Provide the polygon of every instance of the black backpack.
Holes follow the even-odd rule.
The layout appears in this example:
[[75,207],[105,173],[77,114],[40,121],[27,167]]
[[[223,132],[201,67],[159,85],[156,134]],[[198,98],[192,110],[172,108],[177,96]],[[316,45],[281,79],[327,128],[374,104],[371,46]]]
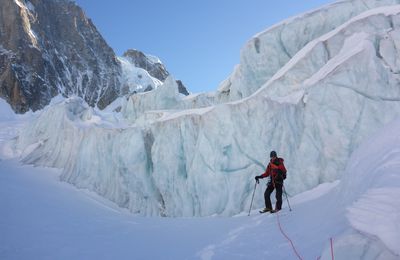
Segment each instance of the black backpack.
[[[279,170],[278,174],[282,176],[283,180],[285,180],[287,176],[286,173],[288,172],[286,171]],[[273,163],[274,164],[278,166],[280,165],[280,159],[278,158],[276,158]]]

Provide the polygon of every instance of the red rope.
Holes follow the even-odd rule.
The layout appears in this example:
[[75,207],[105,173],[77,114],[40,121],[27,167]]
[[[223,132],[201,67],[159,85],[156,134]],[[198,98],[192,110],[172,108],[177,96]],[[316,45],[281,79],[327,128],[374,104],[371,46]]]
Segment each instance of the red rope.
[[[333,245],[333,239],[331,236],[330,241],[331,255],[331,259],[334,260],[334,256]],[[318,258],[317,256],[317,260],[320,260],[321,256],[319,256]]]
[[279,216],[279,212],[276,212],[278,225],[280,230],[280,231],[283,235],[290,243],[294,252],[298,258],[298,259],[303,260],[303,259],[297,251],[292,241],[286,234],[283,230],[281,226]]

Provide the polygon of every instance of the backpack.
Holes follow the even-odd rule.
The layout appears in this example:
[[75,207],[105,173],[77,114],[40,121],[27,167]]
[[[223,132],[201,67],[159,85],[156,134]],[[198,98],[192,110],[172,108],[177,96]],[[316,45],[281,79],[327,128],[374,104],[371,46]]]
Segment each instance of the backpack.
[[[283,180],[285,180],[287,176],[287,174],[286,176],[287,171],[279,171],[279,174],[282,175]],[[278,166],[280,163],[280,159],[278,158],[276,158],[273,163]]]

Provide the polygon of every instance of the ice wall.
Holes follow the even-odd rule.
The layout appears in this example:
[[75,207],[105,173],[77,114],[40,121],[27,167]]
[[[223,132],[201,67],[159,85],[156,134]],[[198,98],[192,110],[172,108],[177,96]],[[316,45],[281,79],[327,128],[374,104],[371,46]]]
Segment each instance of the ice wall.
[[384,0],[380,1],[372,0],[346,0],[339,1],[321,8],[295,17],[284,21],[256,35],[250,40],[246,44],[241,50],[240,63],[234,70],[230,77],[219,86],[221,100],[237,100],[249,96],[261,87],[265,83],[299,51],[311,41],[325,34],[341,25],[350,19],[368,10],[382,6],[386,6],[400,4],[400,0]]
[[176,82],[170,75],[161,86],[156,89],[152,91],[137,94],[129,96],[127,102],[124,102],[122,106],[122,114],[125,118],[131,122],[135,122],[136,121],[147,112],[155,110],[167,109],[171,109],[176,108],[181,98],[178,90],[178,86]]
[[[119,204],[143,215],[188,216],[232,215],[248,209],[254,185],[254,176],[263,173],[270,150],[274,149],[284,158],[289,172],[285,187],[291,195],[311,188],[323,182],[338,179],[350,155],[362,140],[398,115],[400,111],[399,64],[400,50],[397,46],[400,35],[400,6],[390,6],[371,10],[351,19],[330,32],[311,41],[300,50],[257,91],[248,97],[237,101],[203,108],[180,109],[195,104],[194,99],[182,99],[171,92],[161,94],[163,85],[152,94],[142,94],[147,101],[140,105],[141,100],[126,103],[121,112],[130,123],[126,128],[105,121],[106,116],[89,108],[79,99],[72,99],[47,109],[32,126],[21,134],[15,144],[27,163],[64,168],[62,179],[81,187],[90,189]],[[257,195],[255,205],[261,207],[263,203],[263,197]],[[314,23],[321,23],[316,17]]]

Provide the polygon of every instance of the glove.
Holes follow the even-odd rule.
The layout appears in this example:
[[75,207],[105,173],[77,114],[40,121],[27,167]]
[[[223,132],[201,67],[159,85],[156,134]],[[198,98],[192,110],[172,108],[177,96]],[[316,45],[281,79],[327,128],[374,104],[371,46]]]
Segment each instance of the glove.
[[263,177],[260,176],[256,176],[255,179],[257,183],[259,183],[259,179]]

